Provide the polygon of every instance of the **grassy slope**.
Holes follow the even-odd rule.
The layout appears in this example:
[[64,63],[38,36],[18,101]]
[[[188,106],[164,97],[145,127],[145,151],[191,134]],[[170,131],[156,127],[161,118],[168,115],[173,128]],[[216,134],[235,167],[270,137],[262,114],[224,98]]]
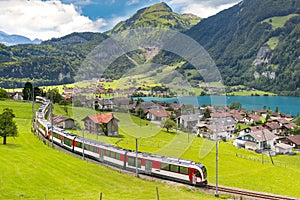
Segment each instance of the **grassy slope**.
[[64,153],[60,152],[45,145],[35,136],[30,131],[31,111],[31,104],[27,103],[13,102],[0,102],[0,111],[7,106],[13,108],[16,115],[16,120],[19,130],[19,137],[15,138],[8,138],[8,144],[4,145],[0,144],[0,172],[0,199],[19,199],[22,197],[25,199],[43,199],[45,193],[48,199],[99,199],[99,192],[103,192],[104,199],[154,199],[156,196],[155,187],[158,186],[161,199],[214,199],[213,197],[176,186],[142,180],[129,175],[122,174],[114,170],[87,162]]
[[[9,137],[7,146],[0,145],[0,172],[0,199],[18,199],[20,194],[24,194],[26,198],[41,199],[46,192],[48,199],[83,199],[95,199],[99,196],[99,192],[103,192],[105,199],[120,199],[119,190],[122,194],[122,199],[144,199],[155,198],[155,185],[159,186],[161,199],[206,199],[208,198],[181,188],[143,181],[134,177],[120,174],[112,170],[83,161],[52,149],[42,144],[30,131],[30,118],[31,104],[0,102],[0,110],[8,106],[13,107],[17,117],[17,121],[21,137],[14,139]],[[261,160],[263,156],[243,149],[237,149],[230,144],[222,142],[220,146],[219,167],[219,183],[223,185],[291,196],[300,197],[299,192],[295,189],[300,187],[300,155],[294,156],[274,156],[275,165],[253,161],[255,159]],[[142,121],[141,129],[139,130],[139,121],[133,118],[136,133],[132,135],[129,121],[124,124],[121,132],[122,136],[118,138],[102,138],[105,142],[114,143],[119,140],[118,146],[134,149],[136,134],[143,130],[139,144],[139,150],[159,153],[164,155],[179,156],[204,163],[209,173],[208,179],[210,183],[215,183],[215,153],[214,142],[190,136],[188,141],[187,135],[175,132],[169,133],[161,130],[155,133],[151,133],[155,126],[146,125],[147,122]],[[246,156],[252,160],[235,157],[236,153]],[[63,110],[56,107],[56,112],[63,112]],[[264,161],[270,161],[268,157],[264,156]],[[119,117],[124,120],[124,115]],[[88,188],[89,192],[84,191]]]
[[[223,185],[277,194],[300,197],[300,193],[295,188],[300,188],[300,155],[294,156],[277,156],[273,158],[275,162],[275,166],[270,164],[270,158],[244,149],[238,149],[229,142],[220,142],[219,171],[219,183]],[[208,170],[208,179],[210,183],[215,183],[215,143],[211,141],[185,134],[174,131],[168,133],[164,130],[160,130],[155,124],[150,125],[148,121],[142,121],[140,128],[138,118],[132,117],[132,121],[125,121],[128,115],[124,114],[115,113],[120,120],[119,126],[121,136],[117,138],[99,137],[99,140],[113,144],[118,141],[118,145],[125,148],[135,149],[135,137],[139,137],[139,150],[142,151],[152,152],[165,155],[184,158],[204,163]],[[236,153],[247,158],[236,157]],[[94,134],[89,136],[96,139]],[[261,163],[262,157],[265,163]],[[57,113],[60,108],[56,108]]]

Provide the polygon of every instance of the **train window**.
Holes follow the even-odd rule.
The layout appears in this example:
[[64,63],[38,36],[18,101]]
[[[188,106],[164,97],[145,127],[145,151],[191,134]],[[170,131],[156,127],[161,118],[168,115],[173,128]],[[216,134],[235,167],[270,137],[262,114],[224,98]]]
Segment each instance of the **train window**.
[[111,157],[111,151],[106,150],[106,151],[105,155],[109,157]]
[[72,145],[72,140],[67,138],[64,138],[64,144],[71,147]]
[[118,153],[116,153],[116,159],[120,160],[121,158],[120,154]]
[[188,168],[186,167],[182,167],[181,165],[180,170],[181,175],[182,174],[186,174],[187,176],[188,172]]
[[[136,158],[134,157],[128,157],[128,165],[130,166],[134,166],[135,167],[136,166],[135,163]],[[138,158],[138,168],[141,168],[141,160],[142,159]]]
[[161,169],[166,170],[170,170],[170,165],[166,163],[162,163],[161,165]]
[[175,172],[179,172],[179,166],[174,165],[170,165],[170,171]]
[[111,152],[111,157],[114,158],[115,158],[116,154],[115,152]]
[[201,177],[201,175],[199,171],[197,170],[195,170],[195,173],[196,177]]
[[76,142],[76,147],[81,148],[82,148],[82,143],[80,142]]

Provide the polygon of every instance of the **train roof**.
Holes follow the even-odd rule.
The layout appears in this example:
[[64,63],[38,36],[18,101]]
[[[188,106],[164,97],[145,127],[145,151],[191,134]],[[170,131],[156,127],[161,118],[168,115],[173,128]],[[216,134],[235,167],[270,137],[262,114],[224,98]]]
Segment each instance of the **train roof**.
[[95,146],[99,147],[103,147],[112,149],[117,150],[127,151],[127,150],[120,147],[109,144],[103,143],[93,140],[86,138],[80,137],[82,136],[78,136],[76,137],[77,141],[84,142],[86,144]]

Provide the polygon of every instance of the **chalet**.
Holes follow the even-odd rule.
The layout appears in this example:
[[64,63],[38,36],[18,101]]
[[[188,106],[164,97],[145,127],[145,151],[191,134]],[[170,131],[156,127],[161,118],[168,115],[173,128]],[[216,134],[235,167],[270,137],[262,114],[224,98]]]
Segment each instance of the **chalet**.
[[133,107],[133,103],[130,98],[122,97],[116,97],[118,98],[113,98],[112,101],[114,105],[115,106],[119,108],[127,109],[131,109]]
[[99,109],[104,110],[108,110],[106,111],[110,110],[110,112],[113,108],[113,104],[114,105],[113,101],[109,99],[100,98],[97,102],[99,106]]
[[253,111],[255,115],[262,116],[264,118],[266,118],[267,114],[267,110],[253,110]]
[[280,113],[274,112],[272,112],[270,116],[272,120],[273,119],[277,119],[281,118],[281,117]]
[[283,132],[282,131],[281,127],[279,123],[272,121],[274,122],[268,122],[264,125],[265,127],[266,128],[273,133],[277,135],[279,135]]
[[146,118],[152,121],[164,121],[170,116],[170,112],[169,114],[166,110],[163,109],[161,110],[156,109],[150,109],[145,112],[146,116]]
[[235,133],[236,126],[236,122],[233,118],[229,117],[224,118],[213,119],[213,121],[208,124],[200,124],[200,123],[196,125],[197,131],[197,135],[201,137],[213,139],[216,139],[216,133],[218,133],[217,136],[227,140],[231,139],[235,137],[234,133]]
[[245,121],[247,124],[250,124],[260,121],[260,117],[261,118],[259,115],[253,114],[248,114],[247,116],[246,114]]
[[263,129],[265,130],[254,131],[256,132],[251,132],[242,136],[238,137],[233,143],[233,145],[238,147],[239,148],[244,148],[254,150],[274,149],[274,142],[276,137],[275,134],[271,133],[268,129]]
[[286,143],[292,146],[296,149],[300,149],[300,135],[293,135],[295,136],[290,136],[286,138]]
[[204,115],[198,114],[192,114],[188,115],[182,115],[178,117],[177,118],[178,128],[180,124],[180,127],[185,128],[193,128],[198,124],[200,120],[203,116]]
[[101,134],[109,136],[118,136],[118,125],[119,119],[115,117],[113,113],[98,113],[100,114],[96,114],[88,116],[83,119],[85,128],[85,130],[91,133],[97,134]]
[[16,92],[12,93],[9,93],[10,98],[14,100],[23,100],[23,92]]
[[60,128],[67,129],[74,129],[74,119],[62,116],[57,115],[53,117],[53,125],[54,125]]
[[275,146],[275,152],[279,154],[287,154],[292,152],[293,148],[293,146],[287,144],[281,143],[277,143]]
[[170,103],[170,108],[174,109],[172,110],[177,110],[182,109],[180,108],[184,105],[183,104],[173,103],[171,105]]
[[139,108],[142,108],[144,111],[145,112],[150,109],[156,109],[156,110],[160,109],[160,106],[151,101],[147,101],[149,102],[142,102],[137,106],[135,107],[135,111],[138,111]]

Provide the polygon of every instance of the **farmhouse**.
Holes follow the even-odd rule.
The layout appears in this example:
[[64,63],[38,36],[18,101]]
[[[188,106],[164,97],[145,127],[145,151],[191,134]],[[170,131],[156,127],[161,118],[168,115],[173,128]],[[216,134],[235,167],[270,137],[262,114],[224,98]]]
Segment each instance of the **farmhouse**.
[[154,109],[150,109],[145,113],[148,120],[149,118],[152,121],[162,121],[167,120],[165,119],[171,115],[167,112],[167,111],[163,109],[161,110]]
[[74,127],[74,119],[62,116],[57,115],[53,117],[53,124],[58,127],[60,128],[67,129],[73,129]]
[[270,149],[274,149],[274,141],[276,137],[275,134],[271,133],[268,129],[263,129],[265,130],[260,130],[246,134],[237,138],[232,144],[240,148],[245,148],[253,150],[259,150]]
[[291,136],[287,137],[286,141],[287,139],[287,144],[288,144],[292,146],[297,149],[300,149],[300,135],[293,135],[295,136]]
[[97,114],[88,116],[83,119],[84,122],[85,130],[91,133],[98,134],[104,134],[108,136],[118,136],[118,125],[119,119],[114,116],[113,113],[101,113]]
[[275,152],[281,154],[286,154],[292,152],[293,148],[293,146],[287,144],[281,143],[277,143],[275,146]]

